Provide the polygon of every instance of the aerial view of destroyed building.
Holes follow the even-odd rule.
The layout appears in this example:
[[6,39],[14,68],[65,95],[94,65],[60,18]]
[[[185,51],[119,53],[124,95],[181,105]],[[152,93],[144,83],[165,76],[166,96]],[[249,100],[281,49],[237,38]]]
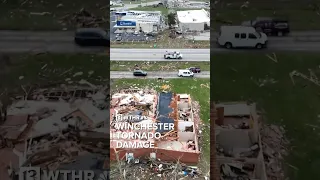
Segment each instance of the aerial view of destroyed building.
[[[11,104],[2,104],[1,114],[0,139],[0,153],[1,157],[0,164],[0,180],[9,180],[14,179],[19,175],[21,168],[30,166],[48,170],[78,170],[105,169],[109,169],[109,152],[104,149],[109,149],[109,137],[106,135],[109,131],[107,121],[109,116],[108,105],[106,98],[108,86],[94,86],[94,87],[82,85],[83,86],[65,86],[54,88],[34,89],[27,95],[18,96],[13,100]],[[68,175],[69,179],[73,178],[70,171]]]
[[[110,160],[116,163],[124,162],[143,165],[146,163],[158,168],[155,178],[173,177],[184,170],[179,169],[175,174],[163,172],[163,169],[171,168],[174,172],[174,166],[178,162],[187,165],[196,165],[199,160],[201,152],[199,146],[198,138],[200,119],[198,114],[193,110],[193,101],[189,94],[177,94],[170,92],[157,92],[153,90],[135,89],[123,89],[113,94],[112,95],[110,117],[112,120],[110,126]],[[136,118],[135,123],[142,124],[165,123],[171,123],[174,129],[165,131],[167,130],[161,127],[155,130],[161,134],[161,138],[157,139],[140,139],[134,140],[130,139],[118,138],[116,132],[120,130],[115,128],[115,123],[122,123],[115,120],[117,116],[127,117],[132,116],[139,116],[145,118]],[[120,141],[122,142],[129,141],[152,141],[156,145],[152,148],[117,148],[116,143]],[[145,175],[145,180],[153,176]],[[145,166],[145,172],[149,167]],[[192,171],[191,167],[188,171]],[[179,175],[187,175],[183,173]],[[129,118],[126,119],[129,123]],[[188,167],[185,168],[187,172]],[[133,175],[129,177],[136,177]]]
[[[104,0],[83,1],[79,0],[65,1],[45,0],[47,1],[29,0],[27,1],[1,1],[0,5],[2,14],[0,20],[0,157],[0,180],[65,180],[80,177],[87,179],[84,171],[87,170],[94,173],[94,180],[103,179],[108,179],[109,159],[109,128],[108,92],[109,86],[108,75],[102,73],[109,70],[105,62],[109,59],[106,52],[109,42],[107,38],[108,22],[107,9],[110,5]],[[98,35],[101,39],[94,38],[94,44],[91,37]],[[50,179],[45,172],[53,173]],[[86,33],[87,40],[80,38]],[[19,16],[13,16],[9,14],[19,14]]]
[[277,180],[284,179],[284,175],[282,169],[282,158],[285,150],[283,146],[288,143],[282,134],[284,133],[282,129],[274,125],[261,125],[261,119],[257,112],[255,103],[251,104],[244,102],[227,102],[213,105],[212,119],[215,121],[211,124],[215,137],[211,137],[215,148],[211,152],[214,157],[212,163],[214,174],[214,179],[232,179],[261,180],[275,179]]

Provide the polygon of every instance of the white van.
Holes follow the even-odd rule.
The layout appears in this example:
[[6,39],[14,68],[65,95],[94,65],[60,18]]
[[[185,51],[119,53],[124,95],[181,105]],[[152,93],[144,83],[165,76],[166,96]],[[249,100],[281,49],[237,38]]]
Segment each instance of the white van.
[[178,75],[180,77],[193,77],[194,75],[195,74],[188,69],[182,69],[184,70],[179,70]]
[[266,34],[258,32],[252,27],[238,26],[221,26],[220,31],[219,37],[217,39],[218,44],[225,47],[229,49],[231,48],[235,48],[250,47],[250,48],[254,47],[258,49],[260,49],[264,47],[266,47],[268,39]]

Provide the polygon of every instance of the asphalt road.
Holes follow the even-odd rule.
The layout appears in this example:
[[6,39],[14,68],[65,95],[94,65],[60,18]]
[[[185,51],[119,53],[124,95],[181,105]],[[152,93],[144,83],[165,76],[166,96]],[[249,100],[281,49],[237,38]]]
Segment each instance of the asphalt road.
[[112,7],[112,6],[109,8],[113,8],[117,10],[126,9],[130,9],[139,7],[141,5],[142,7],[146,6],[155,5],[161,2],[162,1],[153,1],[149,2],[139,3],[135,3],[129,4],[131,3],[125,3],[125,5],[121,7]]
[[[10,52],[14,53],[29,52],[41,52],[64,53],[103,53],[107,51],[107,48],[101,47],[80,47],[74,44],[73,39],[74,31],[43,32],[19,31],[0,31],[0,52]],[[320,31],[310,31],[306,32],[292,32],[290,37],[269,37],[269,44],[268,48],[261,51],[307,51],[312,52],[319,51],[320,47]],[[163,54],[166,49],[150,49],[146,50],[138,49],[121,49],[122,53],[117,53],[117,49],[111,49],[112,53],[116,53],[111,58],[111,60],[144,60],[157,61],[161,60],[164,61]],[[209,61],[209,51],[205,49],[204,50],[198,49],[182,49],[181,52],[184,56],[183,60],[192,61]],[[213,44],[210,52],[231,52],[223,48],[220,48],[214,44],[214,38],[212,38]],[[133,52],[140,52],[139,56],[138,54]],[[242,50],[232,50],[235,51],[244,51]]]
[[108,49],[104,47],[87,47],[85,48],[77,46],[73,41],[74,35],[74,31],[53,31],[43,32],[33,31],[35,32],[29,31],[0,31],[0,52],[18,53],[31,52],[41,52],[64,53],[100,53],[104,52]]
[[[150,72],[152,71],[148,71],[148,75],[145,77],[137,77],[133,76],[133,72],[123,71],[110,71],[111,79],[128,78],[132,79],[135,78],[135,79],[142,78],[162,78],[166,79],[179,78],[190,78],[188,77],[179,77],[177,76],[178,72],[172,72],[156,71]],[[210,71],[204,71],[200,73],[194,75],[194,78],[210,78]]]
[[114,61],[173,61],[169,59],[164,59],[164,57],[163,56],[166,50],[171,51],[178,51],[183,55],[183,59],[176,60],[179,61],[210,61],[210,50],[208,49],[176,49],[172,50],[168,49],[127,49],[113,48],[111,49],[110,50],[110,59]]

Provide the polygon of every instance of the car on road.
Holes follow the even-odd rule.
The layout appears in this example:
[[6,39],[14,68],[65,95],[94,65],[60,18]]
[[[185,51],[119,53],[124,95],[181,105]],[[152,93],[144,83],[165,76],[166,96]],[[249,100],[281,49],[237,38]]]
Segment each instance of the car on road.
[[178,71],[178,76],[181,77],[194,77],[194,73],[187,69],[183,69]]
[[244,26],[247,26],[254,27],[258,32],[262,32],[268,35],[277,36],[282,36],[286,35],[290,33],[290,29],[289,22],[286,20],[279,19],[266,17],[265,18],[261,17],[259,17],[254,20],[246,21],[242,22],[243,27]]
[[136,76],[147,76],[147,72],[139,69],[135,69],[133,72],[133,75]]
[[266,34],[261,32],[257,32],[253,27],[239,26],[221,26],[219,34],[219,36],[217,39],[217,43],[221,46],[223,46],[228,49],[235,48],[254,48],[261,49],[267,46],[268,38]]
[[74,39],[75,43],[81,46],[105,46],[110,47],[110,40],[108,36],[108,34],[105,30],[98,28],[81,28],[76,30]]
[[182,59],[183,57],[183,55],[179,52],[176,51],[172,52],[166,52],[164,55],[164,59]]
[[187,69],[194,73],[200,73],[201,71],[200,67],[191,67]]

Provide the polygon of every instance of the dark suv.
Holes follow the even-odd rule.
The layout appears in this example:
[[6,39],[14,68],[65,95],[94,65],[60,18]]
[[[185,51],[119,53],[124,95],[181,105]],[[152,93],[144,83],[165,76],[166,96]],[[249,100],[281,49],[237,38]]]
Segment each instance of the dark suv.
[[188,68],[191,72],[196,73],[200,73],[201,71],[200,67],[191,67],[189,68]]
[[76,31],[74,40],[76,44],[83,46],[105,46],[110,47],[110,40],[108,36],[108,33],[102,29],[98,28],[81,28],[77,30]]
[[281,36],[286,35],[290,33],[290,29],[289,24],[287,20],[283,20],[272,18],[256,18],[256,20],[246,21],[241,24],[244,26],[251,26],[255,28],[258,32],[262,32],[268,35],[272,35]]

